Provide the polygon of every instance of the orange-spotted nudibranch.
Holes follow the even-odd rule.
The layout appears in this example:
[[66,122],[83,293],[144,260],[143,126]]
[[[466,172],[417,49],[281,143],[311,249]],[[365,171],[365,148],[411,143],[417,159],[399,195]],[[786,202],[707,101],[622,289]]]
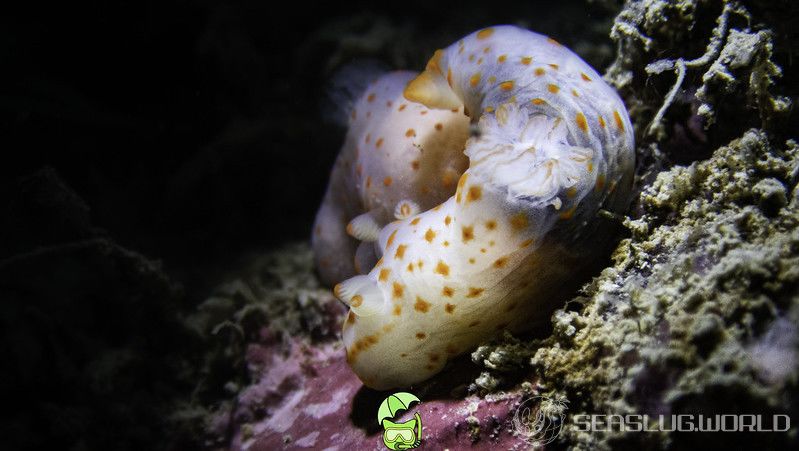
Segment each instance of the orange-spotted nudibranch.
[[[546,320],[555,294],[593,257],[604,232],[596,218],[599,208],[620,212],[627,207],[634,165],[634,132],[622,100],[589,65],[553,39],[513,26],[498,26],[474,32],[444,50],[437,50],[421,74],[394,73],[377,80],[354,107],[352,123],[315,224],[313,244],[320,275],[330,283],[347,278],[336,286],[335,294],[351,308],[342,328],[348,363],[366,385],[379,390],[407,386],[436,375],[453,356],[466,352],[505,329],[518,333]],[[347,233],[362,241],[359,247],[347,240]]]

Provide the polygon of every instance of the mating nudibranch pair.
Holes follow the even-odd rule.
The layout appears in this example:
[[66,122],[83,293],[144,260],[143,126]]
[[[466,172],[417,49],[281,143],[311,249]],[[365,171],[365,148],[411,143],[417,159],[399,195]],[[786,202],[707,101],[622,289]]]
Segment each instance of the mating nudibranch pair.
[[[516,333],[546,319],[555,293],[594,255],[603,230],[596,219],[599,208],[622,212],[628,201],[634,165],[634,134],[623,102],[595,71],[572,52],[548,37],[512,26],[496,26],[473,33],[447,48],[437,51],[419,76],[404,72],[385,75],[370,86],[352,110],[352,123],[315,224],[313,245],[321,277],[331,283],[350,277],[336,286],[335,294],[351,308],[342,328],[348,363],[368,387],[385,389],[417,383],[440,371],[448,359],[473,348],[505,328]],[[358,246],[347,234],[361,241]]]

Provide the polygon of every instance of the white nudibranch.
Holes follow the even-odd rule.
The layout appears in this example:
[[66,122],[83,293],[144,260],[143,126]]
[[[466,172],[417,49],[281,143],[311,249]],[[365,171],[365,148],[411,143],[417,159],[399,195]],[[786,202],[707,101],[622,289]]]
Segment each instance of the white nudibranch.
[[[366,385],[381,390],[420,382],[439,372],[450,358],[467,351],[505,329],[518,333],[546,320],[555,299],[578,269],[594,258],[603,230],[595,218],[600,208],[621,213],[627,206],[634,165],[634,133],[622,101],[594,70],[573,53],[548,37],[512,26],[498,26],[474,32],[444,50],[437,50],[424,71],[406,84],[403,97],[390,102],[418,110],[412,117],[392,113],[353,124],[332,177],[328,193],[317,217],[314,249],[317,257],[339,251],[347,222],[366,211],[381,227],[377,239],[346,255],[364,264],[380,258],[367,274],[356,275],[336,285],[335,294],[351,307],[342,330],[349,364]],[[439,143],[428,169],[407,164],[429,156],[424,143],[408,147],[409,129],[433,137],[440,124],[458,131]],[[367,139],[366,130],[380,130],[384,151],[350,143]],[[396,95],[396,85],[377,81],[387,96]],[[447,174],[459,180],[449,191],[440,181]],[[470,137],[468,119],[451,111],[464,111],[478,131]],[[384,186],[376,197],[364,177]],[[358,220],[358,230],[373,231],[372,222]],[[359,115],[369,102],[368,92],[356,108]],[[343,157],[361,173],[347,172]],[[393,185],[381,183],[384,177],[393,177]],[[374,238],[374,233],[361,232],[362,236]],[[463,154],[469,159],[464,173]]]

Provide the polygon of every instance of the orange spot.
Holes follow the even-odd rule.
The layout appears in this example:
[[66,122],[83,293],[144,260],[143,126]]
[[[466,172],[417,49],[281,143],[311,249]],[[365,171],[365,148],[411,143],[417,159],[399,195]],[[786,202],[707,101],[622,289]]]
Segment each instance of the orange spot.
[[441,244],[445,247],[448,247],[450,243],[447,241],[445,241]]
[[560,43],[554,39],[548,36],[547,41],[548,42],[554,45],[560,45]]
[[455,309],[455,305],[447,303],[446,303],[444,308],[447,313],[453,313],[454,309]]
[[478,57],[477,63],[478,65],[482,64],[483,60],[483,59],[481,56],[479,59]]
[[388,187],[389,186],[391,185],[393,181],[391,177],[389,176],[388,176],[384,178],[383,182],[384,186]]
[[441,123],[436,123],[434,127],[437,131],[441,131],[443,128],[443,124]]
[[467,174],[463,174],[460,178],[458,182],[457,187],[456,202],[460,203],[461,197],[461,192],[465,184],[468,177],[468,175]]
[[545,75],[545,71],[543,68],[539,67],[534,70],[534,74],[537,76],[541,76]]
[[420,297],[418,295],[414,304],[414,310],[424,313],[426,313],[429,311],[431,304]]
[[350,302],[351,307],[356,307],[356,308],[362,305],[363,299],[361,295],[357,295],[353,296]]
[[379,138],[376,142],[375,144],[377,148],[380,148],[382,145],[384,141],[384,139],[383,138]]
[[372,93],[368,95],[367,100],[369,102],[373,102],[375,99],[376,95],[373,93]]
[[386,103],[386,107],[391,108],[393,106],[393,102],[389,100]]
[[413,225],[417,225],[420,221],[420,219],[422,218],[418,217],[414,219],[413,219],[410,224]]
[[416,338],[421,340],[426,338],[426,334],[423,332],[419,332],[415,334]]
[[397,282],[393,282],[393,297],[396,298],[400,298],[403,296],[404,290],[404,286],[401,284]]
[[505,91],[508,91],[514,88],[514,82],[512,81],[506,81],[499,84],[500,88]]
[[393,315],[396,316],[400,316],[402,311],[402,309],[401,305],[394,305],[393,310]]
[[539,98],[535,98],[530,101],[535,105],[541,105],[545,103],[546,103],[543,99]]
[[578,97],[578,98],[580,97],[578,92],[574,89],[572,89],[571,92],[574,97]]
[[442,275],[443,276],[448,276],[450,270],[449,266],[445,263],[442,261],[440,259],[436,267],[435,272]]
[[402,244],[397,247],[395,254],[395,259],[402,259],[404,258],[404,254],[407,247],[405,244]]
[[589,76],[582,72],[580,73],[582,80],[583,80],[587,82],[591,82],[592,80]]
[[467,298],[474,298],[480,295],[484,292],[484,289],[482,288],[473,287],[469,287]]
[[560,67],[556,64],[551,63],[547,65],[553,69],[556,70],[560,69],[558,68]]
[[532,57],[527,56],[521,58],[521,64],[526,65],[530,65],[532,61]]
[[495,83],[496,79],[496,77],[492,75],[488,79],[488,83],[491,84]]
[[447,297],[453,297],[454,293],[454,289],[450,287],[446,286],[444,286],[442,290],[442,294]]
[[518,231],[524,229],[529,225],[529,221],[524,213],[518,213],[511,217],[510,223],[513,229]]
[[407,269],[408,272],[413,272],[414,268],[413,264],[412,262],[408,264]]
[[420,167],[420,163],[418,160],[414,160],[411,162],[411,166],[413,170],[418,170]]
[[389,276],[391,272],[391,270],[387,268],[382,268],[379,273],[379,278],[378,276],[379,281],[387,281]]
[[575,122],[576,120],[577,125],[583,132],[587,133],[588,131],[588,127],[587,123],[586,118],[582,112],[578,112],[576,115]]
[[497,226],[497,224],[495,220],[488,220],[490,221],[486,221],[485,226],[488,230],[494,230]]
[[445,225],[450,225],[452,219],[451,216],[447,215],[444,220]]
[[600,117],[599,115],[598,120],[600,127],[604,128],[606,125],[604,118],[601,115]]
[[465,243],[471,240],[474,240],[473,226],[466,226],[462,227],[462,239],[464,243]]
[[365,185],[367,189],[370,188],[372,182],[371,177],[372,176],[367,176],[366,182]]
[[471,54],[468,59],[469,62],[474,62],[475,58],[475,55],[473,54]]
[[477,39],[481,40],[489,38],[493,33],[494,32],[493,28],[485,28],[487,29],[480,30],[476,35]]
[[475,185],[471,185],[467,193],[467,202],[476,201],[481,199],[482,195],[482,191],[481,187]]
[[476,260],[474,259],[476,258],[469,258],[469,260],[468,260],[470,264],[474,264]]
[[350,311],[347,316],[346,321],[349,324],[354,324],[356,318],[354,314]]
[[470,78],[469,82],[471,87],[476,87],[479,83],[481,79],[481,73],[477,73],[473,74]]
[[408,105],[404,103],[399,106],[398,111],[403,111],[407,106]]
[[503,63],[507,60],[507,56],[506,54],[502,54],[497,58],[497,62],[499,63]]
[[411,128],[407,130],[405,134],[406,137],[415,137],[416,135],[416,133],[414,129]]
[[397,229],[392,232],[387,240],[387,244],[386,245],[387,247],[391,246],[393,242],[398,231],[398,229]]
[[431,229],[433,228],[429,228],[425,234],[424,238],[429,242],[432,242],[434,239],[436,235],[436,233]]
[[426,110],[424,110],[420,112],[420,115],[425,115],[429,112]]
[[572,198],[576,195],[577,191],[577,189],[575,186],[571,186],[573,187],[568,188],[566,192],[566,196],[570,198]]
[[556,94],[559,92],[560,88],[556,85],[552,84],[548,84],[547,87],[548,91],[554,94]]
[[442,177],[441,180],[442,184],[445,188],[449,188],[452,186],[453,182],[454,175],[450,172],[445,172]]
[[574,214],[576,209],[576,205],[564,212],[559,215],[559,218],[563,220],[568,220],[572,218]]
[[493,266],[497,268],[501,268],[505,266],[507,264],[508,260],[508,258],[506,257],[501,257],[495,261],[493,265]]
[[625,128],[621,117],[618,111],[614,109],[613,113],[614,119],[616,125],[619,130],[624,131]]
[[441,74],[440,61],[443,56],[443,49],[439,49],[434,52],[433,56],[428,62],[426,68],[432,70]]
[[525,248],[529,246],[533,243],[533,239],[528,239],[524,241],[518,246],[521,248]]
[[595,186],[595,190],[597,191],[601,191],[604,187],[605,183],[605,176],[604,174],[600,174],[597,178]]

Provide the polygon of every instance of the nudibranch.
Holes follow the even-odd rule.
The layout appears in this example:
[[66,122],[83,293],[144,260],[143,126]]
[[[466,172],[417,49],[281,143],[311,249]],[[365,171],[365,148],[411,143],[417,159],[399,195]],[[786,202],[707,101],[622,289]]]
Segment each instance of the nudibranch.
[[[335,294],[350,307],[342,331],[349,364],[367,387],[383,389],[412,385],[439,372],[451,357],[466,352],[505,329],[517,333],[545,321],[553,300],[579,268],[592,260],[606,231],[596,217],[600,208],[622,213],[628,203],[634,164],[634,134],[628,115],[620,97],[586,62],[551,38],[512,26],[497,26],[474,32],[445,49],[436,51],[423,72],[412,79],[406,74],[388,76],[392,80],[408,78],[402,98],[390,100],[393,108],[417,109],[417,116],[400,116],[398,111],[379,113],[368,104],[393,94],[392,83],[376,82],[374,92],[366,92],[352,114],[372,114],[352,125],[317,219],[314,249],[319,258],[348,257],[364,263],[380,258],[367,274],[356,274],[355,265],[327,273],[330,278],[354,275],[335,286]],[[456,131],[440,143],[434,162],[444,162],[426,174],[416,174],[411,162],[430,151],[418,138],[435,136],[439,123]],[[466,166],[451,192],[442,192],[444,174],[460,172]],[[364,242],[355,250],[345,248],[346,231]]]

